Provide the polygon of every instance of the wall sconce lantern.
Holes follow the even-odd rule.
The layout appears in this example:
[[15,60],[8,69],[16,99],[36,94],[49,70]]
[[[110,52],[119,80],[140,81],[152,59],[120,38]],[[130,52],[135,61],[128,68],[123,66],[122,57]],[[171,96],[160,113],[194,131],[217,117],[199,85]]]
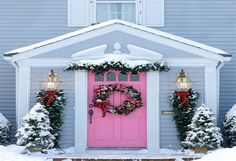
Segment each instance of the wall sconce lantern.
[[181,99],[182,106],[183,105],[185,106],[187,103],[187,96],[191,93],[188,91],[191,86],[192,83],[191,82],[187,77],[183,69],[181,69],[181,70],[178,74],[177,78],[175,82],[176,88],[177,86],[177,91],[175,92],[176,96],[180,97]]
[[179,72],[176,80],[175,83],[176,86],[178,91],[186,91],[190,88],[192,83],[191,83],[190,79],[188,79],[183,69],[182,68],[180,72]]
[[57,73],[53,71],[53,69],[48,73],[48,77],[46,81],[43,81],[43,87],[45,90],[52,91],[57,90],[60,85],[61,85],[61,81],[58,80],[58,75]]

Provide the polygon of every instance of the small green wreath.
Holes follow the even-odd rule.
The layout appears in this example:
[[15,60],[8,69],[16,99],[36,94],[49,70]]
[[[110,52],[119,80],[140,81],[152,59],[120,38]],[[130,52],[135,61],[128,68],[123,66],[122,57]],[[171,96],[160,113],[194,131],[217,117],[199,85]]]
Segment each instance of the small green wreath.
[[[127,86],[122,84],[111,84],[107,85],[101,85],[96,89],[95,90],[95,95],[93,100],[94,106],[99,108],[101,109],[103,113],[103,117],[105,117],[107,111],[108,112],[113,114],[126,115],[127,115],[136,110],[136,109],[141,107],[142,105],[141,93],[139,92],[131,86]],[[126,95],[128,97],[127,98],[123,103],[122,105],[116,106],[112,105],[109,100],[110,94],[114,92],[119,92]]]

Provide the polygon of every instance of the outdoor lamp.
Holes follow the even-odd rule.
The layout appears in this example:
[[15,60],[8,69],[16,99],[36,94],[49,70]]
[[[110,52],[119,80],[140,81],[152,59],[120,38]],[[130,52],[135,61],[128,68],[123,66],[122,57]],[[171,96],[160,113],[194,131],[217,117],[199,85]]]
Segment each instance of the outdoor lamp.
[[177,78],[175,82],[175,84],[177,88],[177,90],[182,91],[186,91],[190,88],[191,84],[191,82],[187,77],[183,69],[181,69],[181,70],[178,74]]
[[58,80],[58,75],[57,73],[53,71],[53,69],[48,73],[48,77],[46,81],[43,81],[43,87],[44,89],[52,91],[57,89],[61,83],[62,82]]

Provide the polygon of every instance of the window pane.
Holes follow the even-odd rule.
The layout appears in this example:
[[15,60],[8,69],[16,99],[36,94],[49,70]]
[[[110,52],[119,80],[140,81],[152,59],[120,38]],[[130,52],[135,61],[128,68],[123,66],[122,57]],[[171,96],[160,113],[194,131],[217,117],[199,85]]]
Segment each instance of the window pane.
[[115,81],[116,80],[116,76],[115,73],[111,72],[110,71],[107,75],[107,81]]
[[133,22],[137,21],[136,20],[135,3],[107,3],[103,2],[105,3],[97,3],[96,8],[96,20],[97,22],[101,22],[113,19],[119,19],[128,21]]
[[130,81],[139,81],[139,74],[137,73],[132,73],[130,77]]
[[104,81],[104,74],[95,74],[95,81]]
[[127,74],[125,74],[119,73],[119,81],[127,81]]

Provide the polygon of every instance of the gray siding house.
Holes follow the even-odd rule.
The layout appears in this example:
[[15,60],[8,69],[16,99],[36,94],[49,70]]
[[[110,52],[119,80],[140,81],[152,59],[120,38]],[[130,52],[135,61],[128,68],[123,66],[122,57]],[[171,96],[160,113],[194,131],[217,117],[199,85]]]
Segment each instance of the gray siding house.
[[[63,69],[70,63],[81,57],[88,59],[96,59],[117,50],[113,45],[119,42],[122,53],[131,53],[131,58],[149,60],[145,53],[156,58],[161,55],[169,63],[170,71],[166,73],[161,73],[157,76],[151,72],[147,74],[147,96],[155,95],[159,98],[151,100],[147,97],[147,149],[154,152],[161,148],[179,148],[175,126],[170,115],[166,115],[165,111],[171,110],[168,100],[168,96],[174,89],[171,83],[175,80],[177,74],[183,67],[193,83],[192,87],[200,93],[199,103],[207,103],[217,115],[219,126],[222,122],[225,112],[235,104],[236,92],[236,75],[234,71],[236,67],[235,57],[236,53],[236,1],[228,0],[177,0],[83,0],[44,0],[40,1],[32,0],[0,0],[0,51],[1,55],[0,60],[0,112],[6,116],[12,124],[15,131],[25,113],[34,105],[36,92],[41,88],[41,81],[52,67],[59,75],[67,98],[67,102],[64,112],[64,122],[61,141],[63,147],[75,146],[78,152],[86,152],[88,135],[83,120],[87,120],[87,87],[88,83],[86,73],[80,72],[64,72]],[[152,84],[157,93],[153,92],[148,84]],[[77,97],[82,98],[86,101],[79,102]],[[132,52],[141,54],[132,56]],[[151,145],[152,141],[157,143]],[[81,110],[81,106],[86,107]]]

